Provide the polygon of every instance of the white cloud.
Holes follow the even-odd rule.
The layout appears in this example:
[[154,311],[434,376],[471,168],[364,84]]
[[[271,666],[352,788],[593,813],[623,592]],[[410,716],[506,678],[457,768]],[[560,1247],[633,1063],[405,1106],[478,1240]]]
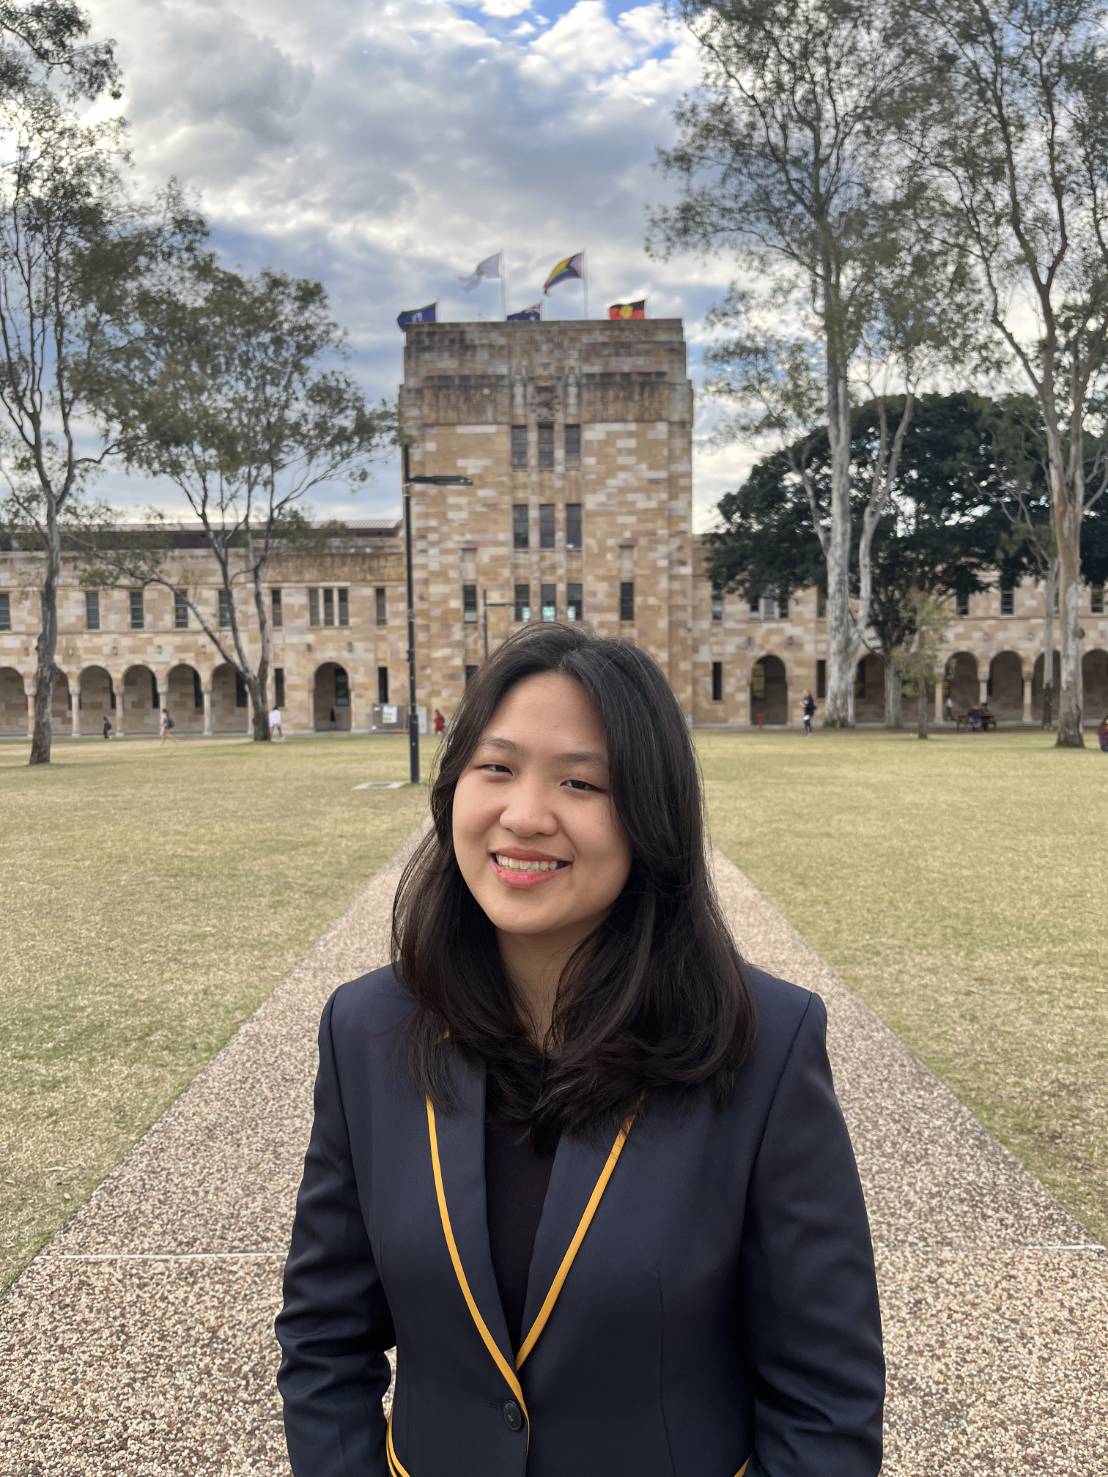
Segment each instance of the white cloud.
[[478,0],[479,8],[486,14],[494,18],[511,18],[530,10],[530,0]]

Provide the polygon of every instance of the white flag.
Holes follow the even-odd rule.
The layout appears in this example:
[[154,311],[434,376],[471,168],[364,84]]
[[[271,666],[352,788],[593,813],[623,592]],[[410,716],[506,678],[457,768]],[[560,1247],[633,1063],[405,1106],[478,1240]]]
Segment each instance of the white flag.
[[479,262],[474,272],[467,276],[462,276],[458,279],[468,291],[472,290],[477,287],[482,279],[498,280],[501,275],[501,253],[497,253]]

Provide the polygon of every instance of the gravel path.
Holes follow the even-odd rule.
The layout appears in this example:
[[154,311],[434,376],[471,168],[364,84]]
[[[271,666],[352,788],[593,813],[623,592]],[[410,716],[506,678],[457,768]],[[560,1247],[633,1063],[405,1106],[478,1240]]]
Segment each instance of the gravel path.
[[[271,1333],[290,1218],[308,1131],[318,1012],[334,985],[387,960],[390,902],[409,841],[37,1258],[0,1303],[0,1477],[264,1477],[287,1472],[273,1380],[277,1351]],[[1017,1471],[1095,1477],[1108,1472],[1108,1255],[895,1039],[732,864],[715,853],[716,883],[740,947],[753,962],[819,991],[829,1006],[832,1060],[866,1185],[880,1274],[890,1372],[886,1477],[1011,1477]]]

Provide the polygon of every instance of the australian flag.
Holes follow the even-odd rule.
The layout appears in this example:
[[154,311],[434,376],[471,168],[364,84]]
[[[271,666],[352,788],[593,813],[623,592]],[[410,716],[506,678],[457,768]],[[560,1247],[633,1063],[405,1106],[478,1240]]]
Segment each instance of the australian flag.
[[541,303],[537,303],[516,313],[507,315],[506,321],[513,322],[532,322],[541,321]]
[[436,317],[437,301],[417,309],[402,311],[398,316],[397,321],[398,327],[402,330],[413,324],[428,323],[436,323]]

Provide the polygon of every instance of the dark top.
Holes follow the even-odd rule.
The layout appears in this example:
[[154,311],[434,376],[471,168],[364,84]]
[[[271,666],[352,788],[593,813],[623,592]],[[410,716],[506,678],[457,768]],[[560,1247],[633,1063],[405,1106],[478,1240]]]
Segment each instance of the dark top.
[[486,1208],[491,1258],[513,1348],[517,1351],[523,1339],[522,1325],[530,1263],[556,1151],[556,1142],[537,1149],[526,1124],[510,1124],[485,1120],[485,1146]]

